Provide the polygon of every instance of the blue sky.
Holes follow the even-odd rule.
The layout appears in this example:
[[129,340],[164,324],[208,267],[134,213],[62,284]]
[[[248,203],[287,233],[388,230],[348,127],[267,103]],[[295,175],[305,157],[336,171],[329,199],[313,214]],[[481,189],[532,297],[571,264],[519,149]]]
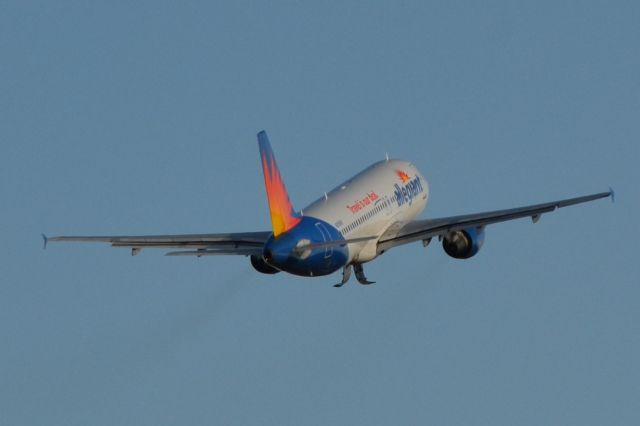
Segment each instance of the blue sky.
[[[178,2],[105,3],[20,1],[0,4],[0,178],[2,251],[0,297],[0,424],[279,424],[640,424],[640,295],[636,244],[638,240],[640,107],[640,6],[635,2],[404,2]],[[600,201],[544,215],[537,225],[526,219],[489,227],[484,248],[467,262],[449,259],[437,244],[401,246],[366,266],[375,286],[330,287],[339,276],[311,279],[255,273],[245,258],[167,258],[149,249],[136,257],[104,245],[55,245],[43,252],[39,234],[138,234],[266,230],[270,226],[254,134],[266,128],[294,204],[299,208],[384,155],[412,160],[431,183],[431,202],[422,217],[435,217],[529,204],[616,188],[617,202]]]

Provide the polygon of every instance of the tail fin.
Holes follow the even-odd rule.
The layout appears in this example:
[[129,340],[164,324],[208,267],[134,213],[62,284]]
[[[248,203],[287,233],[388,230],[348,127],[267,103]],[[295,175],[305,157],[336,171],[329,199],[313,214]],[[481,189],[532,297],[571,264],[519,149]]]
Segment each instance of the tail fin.
[[276,163],[275,157],[271,148],[266,132],[263,130],[257,134],[265,183],[274,236],[276,237],[292,228],[300,222],[300,215],[295,212],[289,198],[288,194]]

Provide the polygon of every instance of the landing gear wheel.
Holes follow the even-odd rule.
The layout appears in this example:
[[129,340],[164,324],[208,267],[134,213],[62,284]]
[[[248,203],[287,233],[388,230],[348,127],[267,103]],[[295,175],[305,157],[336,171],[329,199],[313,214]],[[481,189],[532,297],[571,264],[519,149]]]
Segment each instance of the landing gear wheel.
[[376,282],[370,281],[365,276],[362,264],[355,264],[354,267],[355,274],[357,281],[361,284],[365,285],[369,285],[374,283]]
[[351,275],[352,269],[352,265],[348,265],[343,268],[343,271],[342,276],[343,274],[342,281],[339,283],[333,286],[337,288],[341,287],[349,281]]

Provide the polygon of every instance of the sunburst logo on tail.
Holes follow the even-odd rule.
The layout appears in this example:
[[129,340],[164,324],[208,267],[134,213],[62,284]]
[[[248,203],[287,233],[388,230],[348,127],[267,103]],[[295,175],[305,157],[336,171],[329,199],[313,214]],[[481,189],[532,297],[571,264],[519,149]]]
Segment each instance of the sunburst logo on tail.
[[259,144],[264,177],[274,236],[276,237],[292,228],[300,222],[300,216],[293,208],[283,181],[276,163],[274,155],[266,134],[263,130],[258,135]]
[[411,179],[409,175],[405,172],[400,170],[396,170],[396,173],[402,182],[402,183],[406,183],[407,182]]

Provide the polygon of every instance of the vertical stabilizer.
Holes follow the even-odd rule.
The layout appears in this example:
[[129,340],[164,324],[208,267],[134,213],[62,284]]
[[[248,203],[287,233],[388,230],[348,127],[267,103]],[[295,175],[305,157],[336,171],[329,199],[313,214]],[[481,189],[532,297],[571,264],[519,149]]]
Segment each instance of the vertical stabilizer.
[[265,131],[262,131],[257,134],[268,202],[274,235],[276,237],[292,228],[300,222],[300,217],[294,210],[289,198],[288,194],[276,163],[275,157],[271,148],[267,135]]

